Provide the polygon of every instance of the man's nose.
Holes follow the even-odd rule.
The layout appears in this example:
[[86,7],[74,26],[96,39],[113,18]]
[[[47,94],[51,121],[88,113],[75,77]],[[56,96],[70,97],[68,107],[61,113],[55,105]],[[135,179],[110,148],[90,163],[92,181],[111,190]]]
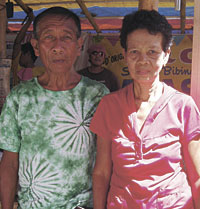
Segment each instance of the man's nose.
[[58,39],[55,39],[53,47],[53,52],[56,53],[63,53],[63,44],[62,40]]

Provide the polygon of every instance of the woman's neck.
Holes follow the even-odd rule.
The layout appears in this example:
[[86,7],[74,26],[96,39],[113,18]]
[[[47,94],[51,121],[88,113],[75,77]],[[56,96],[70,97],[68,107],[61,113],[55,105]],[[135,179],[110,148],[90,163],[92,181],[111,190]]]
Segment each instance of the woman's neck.
[[140,83],[136,82],[134,84],[134,94],[135,100],[142,102],[155,102],[159,99],[162,94],[163,90],[163,86],[161,82],[159,81],[158,81],[151,84],[147,84],[141,85]]

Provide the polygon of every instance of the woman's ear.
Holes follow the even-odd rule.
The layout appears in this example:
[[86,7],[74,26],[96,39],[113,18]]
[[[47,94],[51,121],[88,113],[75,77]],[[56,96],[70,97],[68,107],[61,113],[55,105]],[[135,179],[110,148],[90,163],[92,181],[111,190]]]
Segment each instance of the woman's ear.
[[164,67],[167,63],[168,62],[171,51],[169,48],[165,53],[164,62],[163,66],[164,64]]
[[122,54],[123,54],[125,63],[127,64],[127,52],[123,47]]
[[31,41],[32,46],[34,50],[36,56],[39,56],[39,49],[38,44],[38,40],[34,38],[32,38]]

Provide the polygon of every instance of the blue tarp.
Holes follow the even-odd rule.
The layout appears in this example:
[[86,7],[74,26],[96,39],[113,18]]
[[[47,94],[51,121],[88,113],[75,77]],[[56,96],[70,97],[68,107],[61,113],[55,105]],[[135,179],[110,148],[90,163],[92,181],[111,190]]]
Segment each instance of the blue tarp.
[[[99,7],[96,6],[88,8],[89,12],[93,14],[96,14],[96,17],[122,17],[127,14],[133,12],[131,11],[136,11],[139,9],[135,7]],[[180,16],[180,11],[176,11],[174,8],[170,7],[162,7],[157,10],[163,15],[171,17],[176,16]],[[24,19],[26,15],[25,12],[14,12],[14,17],[9,19]],[[189,17],[193,17],[194,15],[194,7],[186,7],[186,16]],[[84,13],[83,15],[81,9],[70,9],[74,12],[80,17],[85,17]],[[41,9],[39,10],[34,11],[34,14],[35,16],[45,9]]]

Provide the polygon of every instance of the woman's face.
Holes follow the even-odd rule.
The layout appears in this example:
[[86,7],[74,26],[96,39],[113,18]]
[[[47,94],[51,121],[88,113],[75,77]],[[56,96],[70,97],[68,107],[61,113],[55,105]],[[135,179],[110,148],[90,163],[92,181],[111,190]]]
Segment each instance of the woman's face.
[[130,75],[132,79],[140,83],[152,83],[156,80],[159,79],[159,74],[162,69],[163,65],[167,63],[169,57],[170,51],[164,52],[162,48],[162,43],[163,37],[161,33],[159,33],[155,35],[151,34],[145,29],[138,29],[129,34],[127,38],[127,50],[125,53],[125,59],[127,63]]

